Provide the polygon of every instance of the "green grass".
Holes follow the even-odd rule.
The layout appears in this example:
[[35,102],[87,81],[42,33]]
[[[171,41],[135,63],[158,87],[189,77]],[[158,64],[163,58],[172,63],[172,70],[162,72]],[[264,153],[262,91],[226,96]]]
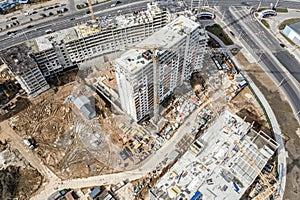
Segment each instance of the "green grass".
[[[286,8],[276,8],[275,11],[281,13],[287,13],[288,11],[288,9]],[[259,12],[260,12],[264,10],[268,10],[271,8],[261,8],[256,11]]]
[[288,11],[288,9],[286,8],[276,8],[276,10],[274,11],[282,13],[287,13]]
[[270,27],[269,23],[265,20],[263,19],[262,18],[261,22],[265,27],[269,29]]
[[287,24],[290,24],[295,22],[300,21],[300,18],[291,18],[293,19],[288,19],[282,22],[279,26],[279,30],[283,30]]
[[223,30],[219,24],[215,24],[211,26],[207,26],[206,29],[208,31],[215,35],[220,39],[222,40],[225,45],[232,45],[233,43],[233,42],[229,37]]
[[82,6],[78,4],[77,4],[76,7],[78,10],[85,8],[87,8]]
[[295,46],[295,43],[289,38],[281,32],[280,32],[283,37],[291,44]]

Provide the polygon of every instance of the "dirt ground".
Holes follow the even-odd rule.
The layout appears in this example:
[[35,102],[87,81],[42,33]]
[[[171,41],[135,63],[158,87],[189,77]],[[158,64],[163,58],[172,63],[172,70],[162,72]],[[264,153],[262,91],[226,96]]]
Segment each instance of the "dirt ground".
[[[246,121],[250,123],[255,122],[253,128],[257,131],[262,130],[270,136],[269,126],[264,115],[263,111],[248,87],[243,88],[236,96],[229,101],[225,101],[225,97],[228,95],[225,91],[227,90],[226,86],[234,84],[234,82],[228,80],[228,77],[225,75],[217,75],[221,72],[216,69],[215,65],[209,57],[205,61],[204,68],[203,72],[198,73],[194,73],[192,77],[190,82],[196,94],[200,93],[204,90],[211,94],[210,97],[214,98],[213,97],[216,93],[220,93],[211,105],[214,105],[214,110],[219,110],[216,108],[220,107],[221,110],[227,108],[246,120]],[[208,81],[213,77],[215,83],[217,79],[221,84],[211,87],[212,83]],[[223,89],[217,89],[221,87]]]
[[244,67],[246,71],[265,96],[270,104],[276,116],[282,131],[284,135],[285,142],[285,146],[288,153],[287,164],[287,181],[283,200],[291,200],[298,199],[300,194],[300,184],[299,186],[300,178],[300,139],[296,133],[297,129],[300,128],[298,123],[294,116],[294,115],[290,106],[276,86],[266,73],[256,64],[249,64],[247,60],[239,53],[237,56],[237,58]]
[[[91,175],[99,173],[106,168],[102,163],[91,157],[90,153],[78,140],[78,134],[74,133],[70,129],[74,123],[74,116],[71,103],[63,104],[64,100],[70,95],[73,89],[73,85],[66,86],[60,87],[56,90],[49,90],[31,101],[31,105],[10,120],[16,132],[21,136],[25,138],[31,138],[35,140],[38,146],[35,152],[47,166],[63,179],[70,178],[86,177]],[[74,173],[76,171],[79,173]]]
[[271,133],[269,129],[270,128],[264,115],[263,111],[248,87],[245,87],[234,99],[230,101],[229,107],[234,111],[242,118],[245,118],[245,122],[246,121],[250,123],[254,122],[253,127],[254,130],[258,132],[258,131],[262,130],[263,131],[271,137]]

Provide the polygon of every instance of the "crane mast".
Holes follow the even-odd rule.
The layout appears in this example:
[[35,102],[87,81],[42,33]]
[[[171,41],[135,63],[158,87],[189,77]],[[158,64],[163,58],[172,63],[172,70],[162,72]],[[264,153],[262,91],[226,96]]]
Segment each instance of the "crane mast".
[[93,21],[94,23],[95,19],[94,12],[93,12],[91,0],[87,0],[90,12],[92,22]]

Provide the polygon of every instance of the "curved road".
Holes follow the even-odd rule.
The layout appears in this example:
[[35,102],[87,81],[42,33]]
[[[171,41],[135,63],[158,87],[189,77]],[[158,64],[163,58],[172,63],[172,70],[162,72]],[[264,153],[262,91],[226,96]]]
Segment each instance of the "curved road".
[[[60,17],[53,17],[50,19],[46,19],[42,21],[34,23],[34,28],[28,30],[27,28],[28,24],[22,28],[18,27],[11,30],[17,30],[17,34],[14,38],[10,37],[4,31],[0,36],[0,50],[23,42],[30,39],[36,38],[45,34],[45,30],[50,28],[56,31],[72,27],[77,24],[86,22],[91,17],[85,13],[88,9],[88,8],[80,10],[75,11]],[[111,2],[104,3],[93,6],[93,9],[96,14],[95,17],[100,17],[112,15],[116,15],[118,10],[122,10],[123,13],[129,12],[140,9],[146,8],[147,0],[142,1],[130,0],[122,0],[122,3],[116,6],[117,7],[110,8]],[[251,0],[247,1],[233,0],[202,0],[207,3],[204,5],[215,6],[221,6],[225,7],[234,6],[257,6],[261,2],[263,3],[260,5],[265,7],[270,5],[270,3],[274,3],[275,0]],[[287,1],[285,0],[281,0],[279,5],[283,7],[287,7],[300,8],[300,1],[291,0]],[[188,5],[191,3],[191,0],[185,0]],[[70,19],[75,18],[75,21]]]
[[[242,43],[263,66],[265,72],[275,81],[285,94],[299,122],[300,122],[300,86],[300,68],[296,67],[300,65],[298,61],[291,57],[289,53],[279,45],[279,43],[261,24],[257,22],[254,16],[247,13],[243,9],[239,8],[230,8],[231,11],[225,8],[219,8],[220,12],[224,16],[223,18],[226,25],[225,29],[227,28],[233,32],[234,32],[237,37],[239,37]],[[288,57],[284,57],[284,55],[288,55]]]

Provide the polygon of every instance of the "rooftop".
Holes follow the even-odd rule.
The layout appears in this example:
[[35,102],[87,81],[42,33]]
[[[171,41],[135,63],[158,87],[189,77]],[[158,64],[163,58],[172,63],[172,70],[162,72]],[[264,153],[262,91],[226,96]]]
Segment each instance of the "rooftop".
[[148,22],[153,21],[153,15],[161,10],[154,4],[152,5],[148,4],[148,10],[141,10],[126,14],[117,16],[108,16],[100,17],[97,21],[93,23],[89,22],[71,28],[65,29],[59,31],[44,35],[28,42],[28,45],[36,52],[44,51],[53,47],[53,43],[60,43],[63,41],[66,43],[70,41],[76,40],[85,37],[90,34],[92,34],[111,29],[121,28],[128,27],[141,24],[144,24]]
[[182,12],[186,10],[187,8],[188,10],[188,5],[183,1],[166,0],[162,0],[164,1],[157,1],[157,6],[162,9],[167,9],[172,13],[178,12]]
[[0,56],[3,60],[8,66],[11,71],[16,74],[19,74],[26,71],[37,67],[37,64],[34,59],[29,56],[29,52],[32,50],[24,43],[21,44],[4,50],[3,49],[0,53]]
[[199,27],[199,24],[183,16],[180,16],[173,21],[169,24],[153,34],[153,35],[144,40],[131,49],[127,51],[119,58],[115,60],[115,63],[123,67],[129,71],[127,72],[136,72],[135,70],[141,68],[145,66],[149,63],[152,62],[151,57],[153,52],[146,49],[157,49],[155,53],[161,54],[166,50],[174,48],[173,46],[181,40],[186,36],[188,32],[194,30]]
[[300,34],[300,21],[299,21],[292,23],[288,25],[290,27],[296,32],[299,34]]
[[[203,199],[240,199],[243,194],[252,183],[258,175],[257,168],[261,170],[273,154],[278,146],[277,143],[267,136],[262,132],[258,133],[251,129],[251,124],[244,121],[238,116],[226,110],[207,131],[202,137],[197,140],[200,151],[196,154],[191,150],[187,151],[179,160],[158,182],[151,190],[153,194],[163,199],[179,197],[190,199],[196,195],[203,195]],[[247,157],[250,156],[257,167],[251,165]],[[242,152],[236,142],[238,142],[247,155]]]
[[81,109],[84,105],[89,104],[90,104],[90,100],[84,95],[82,95],[78,97],[74,100],[74,105],[79,109]]
[[31,40],[27,42],[28,46],[30,46],[34,52],[40,52],[52,48],[54,43],[59,44],[63,42],[61,41],[67,42],[72,40],[77,39],[77,35],[74,28],[68,28],[70,29],[65,29],[55,32],[48,34],[46,34],[33,40]]
[[151,4],[153,5],[148,4],[147,10],[143,10],[135,11],[134,12],[121,15],[119,11],[120,15],[118,16],[107,16],[101,17],[96,20],[96,22],[87,22],[86,24],[82,24],[75,27],[77,34],[78,32],[78,37],[81,38],[87,36],[87,35],[99,32],[108,30],[113,29],[128,27],[147,23],[153,21],[153,17],[156,13],[160,11],[160,9],[155,5],[157,4]]

